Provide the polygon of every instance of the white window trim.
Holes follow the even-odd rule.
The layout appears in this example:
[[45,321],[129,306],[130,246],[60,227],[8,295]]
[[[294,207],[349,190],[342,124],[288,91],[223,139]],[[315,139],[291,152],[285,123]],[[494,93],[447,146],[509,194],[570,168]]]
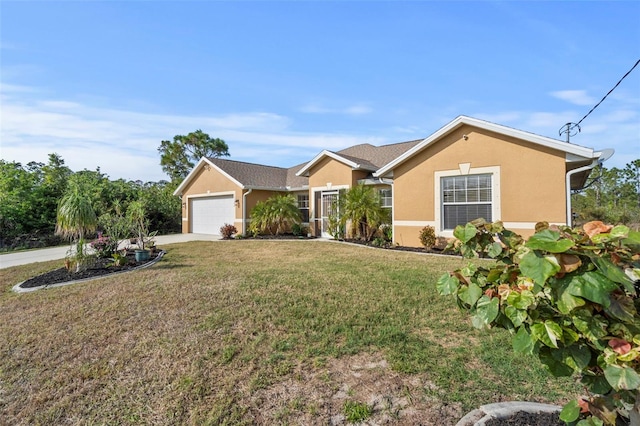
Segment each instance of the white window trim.
[[[309,209],[310,207],[310,201],[309,194],[307,193],[300,193],[296,194],[296,199],[297,207],[300,209]],[[307,206],[305,207],[300,206],[299,197],[301,196],[305,196],[307,197],[306,201]]]
[[453,237],[453,230],[442,230],[442,224],[441,185],[441,178],[446,177],[486,174],[492,175],[492,198],[491,202],[492,208],[492,221],[496,221],[501,220],[500,172],[500,166],[490,166],[488,167],[480,167],[476,168],[470,167],[461,167],[455,170],[437,171],[434,174],[434,201],[436,232],[439,235],[445,237]]
[[391,202],[391,204],[389,205],[382,205],[383,208],[393,208],[393,187],[388,187],[390,188],[382,188],[378,189],[381,201],[382,201],[383,198],[381,194],[382,191],[390,191],[391,194],[390,197],[384,197],[386,198],[390,198]]

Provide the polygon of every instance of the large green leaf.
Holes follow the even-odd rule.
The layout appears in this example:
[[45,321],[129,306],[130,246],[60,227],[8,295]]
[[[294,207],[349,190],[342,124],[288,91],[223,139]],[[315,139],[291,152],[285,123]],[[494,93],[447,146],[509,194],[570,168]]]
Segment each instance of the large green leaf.
[[436,284],[437,291],[442,295],[449,295],[455,293],[455,292],[459,285],[459,281],[455,276],[451,276],[449,273],[444,273],[438,280]]
[[571,346],[563,348],[557,351],[553,351],[553,357],[572,368],[574,371],[579,372],[588,366],[591,359],[591,353],[589,348],[585,345],[571,345]]
[[600,375],[588,374],[583,374],[580,379],[580,381],[591,393],[600,394],[606,394],[612,390],[611,386],[604,376]]
[[627,226],[623,225],[617,225],[613,227],[609,233],[613,238],[624,238],[628,235],[630,230]]
[[526,310],[520,310],[513,306],[506,306],[504,312],[505,314],[516,328],[521,326],[522,324],[528,317]]
[[623,241],[622,239],[622,243],[633,250],[637,252],[640,251],[640,232],[636,231],[630,231],[627,237]]
[[587,419],[583,419],[579,421],[576,425],[577,426],[604,426],[604,422],[600,419],[596,417],[588,417]]
[[566,423],[572,422],[578,419],[580,412],[580,407],[577,400],[573,400],[566,404],[563,408],[560,413],[559,418]]
[[482,295],[482,290],[479,286],[472,282],[467,286],[461,286],[458,292],[458,298],[464,302],[469,305],[474,306],[475,304]]
[[545,346],[541,347],[538,355],[541,361],[549,370],[554,376],[558,377],[562,377],[571,376],[574,372],[573,368],[572,368],[563,362],[557,359],[553,355],[558,352],[555,350]]
[[590,257],[592,261],[603,274],[610,280],[617,283],[622,284],[627,291],[632,294],[636,293],[633,280],[625,274],[625,272],[608,259],[594,255]]
[[486,328],[497,316],[499,312],[499,298],[491,298],[485,295],[484,295],[477,301],[476,309],[472,318],[472,324],[477,328]]
[[471,223],[467,223],[464,227],[461,225],[456,226],[453,233],[454,237],[458,239],[464,243],[466,243],[472,239],[476,236],[477,230],[475,226]]
[[572,240],[560,238],[560,233],[546,229],[531,236],[528,240],[525,245],[531,249],[547,251],[553,253],[563,253],[570,249],[575,244]]
[[610,301],[609,305],[605,310],[606,313],[619,320],[626,323],[632,324],[637,316],[637,312],[632,298],[620,292],[610,294]]
[[520,292],[514,291],[510,292],[507,298],[507,303],[515,308],[525,310],[531,305],[535,302],[535,298],[532,292],[527,290]]
[[536,340],[540,341],[547,346],[555,348],[559,348],[558,347],[557,341],[562,338],[562,330],[560,326],[556,323],[550,320],[545,321],[536,323],[531,326],[531,331],[532,337]]
[[605,348],[601,339],[607,335],[607,322],[598,316],[592,316],[590,312],[585,309],[577,309],[571,319],[574,325],[583,335],[597,347],[602,350]]
[[561,269],[556,258],[552,255],[544,256],[538,252],[530,251],[523,256],[519,264],[522,274],[530,278],[539,285],[544,285],[548,278],[558,273]]
[[632,367],[622,367],[615,365],[609,365],[604,368],[604,374],[607,380],[615,390],[625,389],[628,390],[637,390],[640,386],[640,376]]
[[495,242],[490,245],[488,250],[488,254],[491,258],[495,258],[499,256],[502,252],[503,251],[501,243]]
[[569,290],[570,284],[574,276],[566,276],[558,280],[557,280],[554,288],[556,292],[556,304],[559,311],[563,314],[569,314],[574,309],[584,305],[586,303],[583,299],[572,294]]
[[518,353],[529,354],[533,353],[535,346],[535,341],[531,337],[531,336],[524,326],[521,326],[518,330],[512,341],[513,350]]
[[608,307],[610,303],[610,293],[618,288],[616,284],[597,271],[590,271],[583,274],[573,276],[567,288],[567,292],[575,296],[578,296],[599,304],[605,307]]
[[494,282],[500,278],[503,272],[503,268],[492,268],[487,275],[487,281],[490,282]]

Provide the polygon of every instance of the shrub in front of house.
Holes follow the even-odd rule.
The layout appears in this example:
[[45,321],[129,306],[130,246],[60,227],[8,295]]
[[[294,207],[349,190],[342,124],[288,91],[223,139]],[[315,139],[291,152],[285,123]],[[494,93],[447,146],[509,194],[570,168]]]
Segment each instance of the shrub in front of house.
[[613,227],[599,222],[589,222],[581,229],[550,226],[546,223],[536,224],[536,233],[527,240],[503,227],[502,222],[490,223],[479,220],[454,229],[455,241],[449,244],[465,257],[488,257],[497,261],[489,266],[470,265],[442,276],[437,283],[438,292],[443,295],[453,295],[461,308],[470,312],[473,325],[478,328],[497,326],[510,330],[513,334],[512,344],[514,351],[536,355],[554,376],[576,376],[588,392],[587,396],[571,402],[563,408],[560,417],[564,422],[580,425],[640,424],[640,298],[640,233],[621,225]]
[[220,234],[222,238],[227,240],[229,239],[233,239],[233,236],[237,234],[238,232],[235,226],[230,224],[225,223],[220,229]]
[[264,201],[258,202],[255,207],[251,210],[251,222],[249,232],[254,236],[264,233],[268,233],[272,235],[278,235],[285,232],[296,224],[301,224],[301,215],[297,205],[297,200],[290,194],[284,195],[275,195]]
[[301,224],[295,223],[291,226],[291,231],[294,236],[304,236],[306,237],[309,231],[308,227],[305,226]]
[[436,244],[436,240],[435,229],[433,226],[426,226],[421,229],[419,236],[421,243],[426,249],[430,249]]
[[109,258],[117,251],[118,245],[118,241],[107,236],[99,235],[98,239],[95,240],[90,243],[91,248],[94,250],[96,257],[101,258]]

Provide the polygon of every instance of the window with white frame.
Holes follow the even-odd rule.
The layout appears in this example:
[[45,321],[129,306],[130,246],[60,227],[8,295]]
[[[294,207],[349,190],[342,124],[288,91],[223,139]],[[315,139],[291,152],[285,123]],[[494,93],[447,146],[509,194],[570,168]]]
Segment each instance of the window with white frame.
[[442,226],[443,230],[452,230],[458,225],[463,225],[477,218],[483,218],[491,223],[492,219],[492,174],[479,174],[477,175],[447,176],[441,178]]
[[390,189],[380,189],[379,192],[382,207],[389,208],[391,208],[393,204],[392,203],[392,190]]
[[301,214],[302,222],[309,222],[309,194],[307,193],[305,194],[298,194],[297,197],[297,204]]

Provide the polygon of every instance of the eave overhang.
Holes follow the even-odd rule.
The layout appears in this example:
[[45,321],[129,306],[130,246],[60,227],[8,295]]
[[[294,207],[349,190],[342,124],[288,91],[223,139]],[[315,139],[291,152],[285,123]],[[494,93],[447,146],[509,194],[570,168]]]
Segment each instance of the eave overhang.
[[565,152],[568,160],[570,156],[573,158],[589,159],[596,158],[593,149],[534,134],[509,127],[465,116],[459,116],[435,132],[399,157],[385,165],[373,174],[376,177],[385,177],[392,176],[393,169],[423,150],[435,143],[448,134],[465,125],[471,126],[504,135],[516,138],[531,143]]
[[299,176],[309,177],[309,171],[313,166],[317,164],[323,159],[328,157],[333,159],[352,168],[352,170],[360,170],[375,171],[375,169],[365,165],[362,165],[333,152],[327,150],[323,150],[295,174]]

